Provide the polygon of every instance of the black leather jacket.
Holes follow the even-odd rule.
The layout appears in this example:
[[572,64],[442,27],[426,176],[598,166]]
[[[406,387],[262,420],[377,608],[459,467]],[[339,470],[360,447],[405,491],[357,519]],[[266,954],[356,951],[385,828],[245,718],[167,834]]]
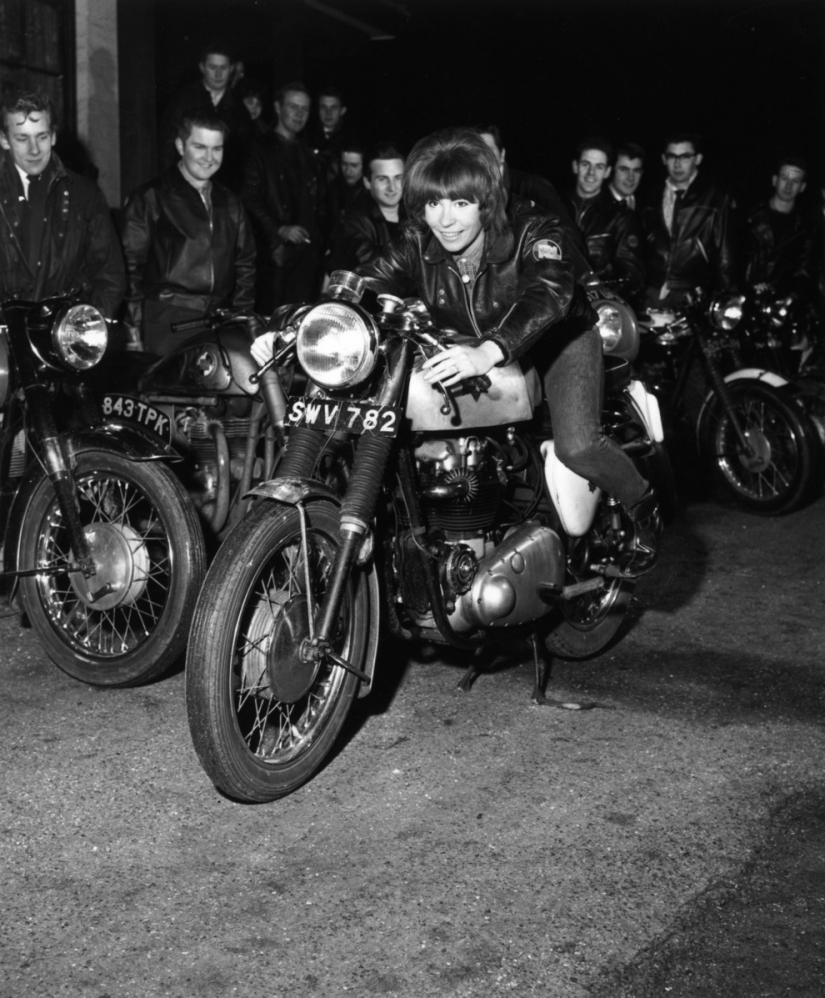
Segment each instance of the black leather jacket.
[[746,278],[749,283],[770,283],[780,292],[807,294],[813,291],[816,283],[814,271],[816,229],[812,219],[806,217],[798,208],[786,216],[771,210],[770,204],[766,202],[757,206],[748,217],[747,231]]
[[529,201],[545,211],[558,217],[567,235],[567,245],[574,267],[576,279],[582,281],[590,275],[592,269],[586,254],[586,247],[581,231],[571,216],[568,208],[552,183],[541,176],[513,169],[505,162],[502,182],[511,195]]
[[400,223],[394,226],[389,224],[372,196],[367,194],[366,198],[344,212],[342,219],[333,232],[329,253],[325,261],[325,268],[328,273],[341,269],[346,270],[354,270],[357,266],[367,263],[396,237],[400,235],[400,226],[406,221],[403,203],[399,206]]
[[597,319],[581,289],[575,283],[572,263],[566,257],[566,235],[558,219],[515,198],[508,208],[509,228],[496,239],[488,232],[479,272],[471,291],[463,281],[453,257],[429,231],[421,232],[408,226],[403,239],[387,247],[380,255],[357,271],[377,293],[391,293],[401,297],[416,296],[422,298],[438,326],[497,343],[505,355],[502,364],[511,362],[529,350],[553,325],[572,318],[582,321],[582,328],[592,326]]
[[70,290],[78,290],[108,317],[113,317],[123,297],[126,285],[122,255],[108,207],[101,191],[93,182],[65,168],[54,152],[47,198],[41,263],[36,273],[31,270],[18,235],[22,219],[19,198],[23,195],[22,185],[10,154],[0,158],[0,294],[5,297],[12,293],[35,301]]
[[140,329],[143,299],[147,298],[200,311],[230,306],[240,309],[254,308],[255,246],[248,219],[238,196],[214,180],[211,189],[212,216],[211,220],[199,192],[184,178],[177,165],[141,187],[131,195],[122,213],[122,237],[128,273],[127,321]]
[[642,257],[642,231],[636,216],[623,202],[616,199],[604,186],[595,197],[588,199],[582,198],[574,193],[568,201],[569,209],[585,239],[588,256],[594,272],[601,280],[618,284],[617,290],[622,294],[632,295],[641,290],[644,284],[645,270]]
[[[323,210],[319,161],[313,151],[298,140],[288,142],[274,130],[255,141],[247,159],[242,197],[262,247],[273,253],[284,243],[277,231],[283,226],[300,225],[307,229],[311,238],[310,251],[315,255],[321,255]],[[290,255],[308,251],[302,246],[286,244]]]
[[645,240],[647,279],[648,285],[658,289],[665,283],[677,297],[699,286],[711,291],[726,290],[735,284],[735,265],[731,214],[735,208],[734,200],[700,173],[678,200],[674,209],[673,230],[670,234],[665,224],[662,206],[664,189],[660,186],[655,198],[642,207],[641,218]]

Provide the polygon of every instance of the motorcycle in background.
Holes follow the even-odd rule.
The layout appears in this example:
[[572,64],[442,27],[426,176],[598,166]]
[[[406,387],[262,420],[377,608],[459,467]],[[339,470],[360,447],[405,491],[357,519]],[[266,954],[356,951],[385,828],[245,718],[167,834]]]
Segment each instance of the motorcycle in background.
[[171,428],[171,443],[182,459],[174,468],[198,511],[208,544],[213,547],[243,514],[249,501],[243,498],[255,484],[272,477],[283,447],[282,428],[285,403],[282,382],[288,389],[293,377],[289,365],[258,375],[258,366],[249,351],[254,338],[249,321],[264,329],[258,317],[225,310],[217,310],[199,319],[175,324],[175,332],[207,328],[179,345],[171,354],[153,363],[140,377],[133,389],[124,392],[109,390],[104,380],[100,382],[102,411],[125,420],[133,418],[143,404],[165,414]]
[[[377,314],[361,305],[364,283],[353,273],[335,272],[326,298],[285,315],[275,354],[293,342],[308,391],[288,401],[289,445],[275,477],[252,490],[257,500],[224,541],[208,573],[193,621],[186,667],[187,708],[193,741],[203,767],[217,786],[239,800],[264,801],[282,797],[310,778],[330,752],[354,699],[370,692],[375,671],[381,618],[398,639],[433,642],[476,653],[502,638],[525,637],[532,645],[535,669],[534,702],[546,704],[547,650],[578,659],[594,655],[614,639],[628,616],[634,581],[627,569],[635,527],[621,505],[561,465],[541,416],[541,386],[536,370],[513,363],[439,393],[423,379],[420,363],[456,335],[435,327],[422,301],[381,295]],[[666,461],[656,400],[631,375],[628,360],[614,359],[607,366],[604,425],[650,480]],[[345,489],[333,487],[312,473],[331,441],[343,435],[354,441],[354,459]],[[600,310],[602,334],[616,352],[622,349],[622,314],[610,303]],[[477,675],[476,662],[461,684],[468,689]]]
[[144,404],[130,426],[115,413],[101,414],[86,375],[102,358],[109,333],[101,312],[68,295],[37,302],[10,299],[3,302],[0,332],[0,524],[4,563],[0,578],[10,600],[18,594],[30,622],[54,664],[80,681],[103,686],[131,686],[157,677],[182,655],[192,612],[205,572],[205,551],[195,509],[167,463],[176,457],[169,444],[169,420],[160,410]]
[[762,367],[737,367],[739,344],[736,331],[743,317],[743,299],[739,295],[723,294],[712,297],[698,288],[676,311],[651,312],[642,323],[644,329],[637,366],[645,380],[664,403],[665,426],[673,439],[691,440],[689,446],[721,486],[741,505],[759,515],[782,515],[797,509],[821,492],[825,467],[817,426],[798,399],[798,392],[784,378]]

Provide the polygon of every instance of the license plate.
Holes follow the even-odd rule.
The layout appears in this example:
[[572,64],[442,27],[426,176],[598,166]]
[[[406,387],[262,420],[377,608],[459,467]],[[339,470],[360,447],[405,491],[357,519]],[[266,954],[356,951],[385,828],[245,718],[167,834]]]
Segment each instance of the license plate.
[[286,416],[287,425],[294,427],[305,426],[328,432],[344,431],[358,435],[396,436],[400,427],[402,412],[400,408],[376,405],[368,402],[322,399],[299,396],[290,396]]
[[118,394],[106,394],[102,400],[102,410],[105,417],[110,418],[122,418],[138,424],[144,428],[149,430],[169,443],[172,438],[172,428],[171,421],[168,415],[159,409],[140,399],[131,396]]

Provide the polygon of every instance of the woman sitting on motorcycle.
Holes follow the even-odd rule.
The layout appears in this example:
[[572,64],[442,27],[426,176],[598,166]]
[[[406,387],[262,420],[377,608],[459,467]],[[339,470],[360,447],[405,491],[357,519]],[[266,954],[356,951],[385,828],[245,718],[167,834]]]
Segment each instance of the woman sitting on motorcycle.
[[[655,494],[620,447],[601,431],[601,405],[603,370],[601,339],[583,289],[576,284],[566,250],[566,236],[558,218],[516,197],[507,202],[496,157],[476,131],[467,128],[440,131],[416,143],[407,161],[402,191],[409,221],[402,237],[356,271],[375,292],[422,299],[437,326],[454,329],[476,342],[455,343],[423,363],[427,379],[450,387],[469,377],[486,374],[493,366],[509,364],[527,352],[542,374],[552,420],[556,456],[568,467],[624,504],[637,529],[628,543],[624,572],[634,577],[652,569],[657,553],[659,514]],[[271,345],[258,342],[252,352],[260,360],[271,353]]]
[[629,543],[625,571],[634,577],[650,570],[656,560],[659,518],[655,495],[625,453],[601,431],[601,405],[603,370],[601,339],[584,292],[574,281],[572,263],[567,259],[565,235],[558,219],[519,199],[512,199],[508,211],[496,157],[476,132],[467,128],[440,131],[416,143],[407,161],[402,194],[410,221],[403,237],[357,271],[375,292],[422,298],[437,326],[454,329],[478,342],[453,344],[424,363],[427,380],[449,387],[469,377],[486,374],[493,366],[509,364],[527,352],[542,374],[553,425],[556,455],[564,464],[623,503],[637,529]]

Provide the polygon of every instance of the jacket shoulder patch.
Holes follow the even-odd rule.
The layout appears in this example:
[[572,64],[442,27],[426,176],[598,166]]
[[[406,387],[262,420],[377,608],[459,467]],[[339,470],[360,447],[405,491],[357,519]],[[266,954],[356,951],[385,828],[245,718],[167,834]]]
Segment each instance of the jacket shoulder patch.
[[552,260],[562,260],[562,255],[560,247],[554,242],[549,239],[538,240],[533,246],[532,250],[535,260],[549,259]]

